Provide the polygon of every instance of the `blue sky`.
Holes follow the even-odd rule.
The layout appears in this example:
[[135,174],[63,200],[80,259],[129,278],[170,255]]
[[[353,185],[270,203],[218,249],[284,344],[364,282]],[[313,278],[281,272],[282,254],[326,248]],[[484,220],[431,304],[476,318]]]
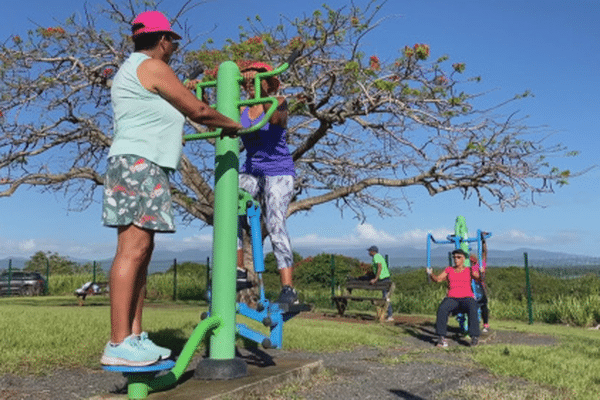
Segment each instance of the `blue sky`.
[[[559,167],[577,171],[598,163],[600,152],[600,78],[598,74],[600,62],[600,2],[593,0],[518,0],[439,0],[391,1],[384,7],[384,14],[394,14],[366,39],[369,52],[387,61],[395,58],[402,47],[416,43],[429,43],[433,59],[447,53],[453,62],[466,62],[468,75],[482,75],[481,90],[491,90],[489,102],[499,101],[530,89],[535,96],[508,108],[506,112],[518,111],[520,116],[529,116],[529,125],[545,125],[555,133],[547,143],[562,143],[581,154],[575,158],[553,160]],[[422,188],[409,188],[404,192],[413,203],[405,216],[381,218],[372,212],[362,224],[346,212],[343,217],[330,205],[319,206],[309,213],[293,216],[287,221],[294,247],[315,249],[315,253],[335,247],[365,247],[376,243],[384,253],[393,253],[394,247],[409,246],[424,248],[427,233],[432,232],[436,238],[443,238],[452,231],[456,215],[464,215],[471,233],[481,229],[494,233],[489,243],[491,255],[494,249],[509,250],[524,247],[600,257],[600,169],[596,168],[555,192],[537,199],[537,206],[501,211],[478,207],[475,201],[462,199],[458,192],[429,197]],[[116,231],[101,226],[99,201],[83,212],[67,211],[67,201],[62,194],[42,193],[34,189],[19,190],[12,198],[0,198],[0,258],[21,256],[28,257],[38,250],[51,251],[75,258],[100,259],[112,256],[116,243]],[[193,11],[192,32],[200,34],[216,27],[210,35],[218,43],[228,37],[236,37],[238,26],[244,24],[246,17],[260,14],[265,24],[274,23],[283,15],[292,18],[320,7],[324,0],[294,2],[278,1],[220,0],[209,2]],[[0,34],[0,41],[14,34],[23,34],[36,23],[42,26],[52,26],[74,12],[81,12],[82,6],[69,0],[23,0],[4,10]],[[211,247],[212,230],[195,223],[187,227],[180,224],[175,235],[157,235],[157,248],[176,250],[195,248],[207,249]],[[337,0],[326,2],[335,8],[349,3]],[[162,11],[175,12],[174,1]]]

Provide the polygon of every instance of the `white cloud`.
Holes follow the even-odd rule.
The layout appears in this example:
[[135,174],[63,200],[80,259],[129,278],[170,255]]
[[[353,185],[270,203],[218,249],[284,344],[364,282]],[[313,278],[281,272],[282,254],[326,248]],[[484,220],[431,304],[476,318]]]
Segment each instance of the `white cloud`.
[[156,248],[161,250],[180,251],[195,249],[210,249],[213,241],[212,234],[198,234],[181,238],[170,235],[160,234],[162,235],[155,235]]
[[24,252],[26,253],[32,251],[36,248],[37,244],[35,239],[27,239],[29,240],[22,241],[18,243],[18,247],[20,252]]
[[[316,251],[322,251],[364,248],[374,245],[384,248],[412,247],[425,250],[428,232],[438,241],[446,241],[448,235],[453,234],[453,230],[446,227],[392,231],[380,229],[369,223],[357,224],[357,225],[346,233],[341,235],[329,231],[327,226],[317,228],[319,233],[311,233],[301,236],[292,237],[292,247],[299,249],[312,249]],[[54,252],[71,258],[89,260],[100,260],[113,257],[116,247],[116,238],[112,236],[88,243],[78,243],[72,240],[65,242],[60,239],[48,238],[31,238],[19,240],[0,238],[0,258],[19,257],[29,258],[37,251]],[[589,241],[593,248],[593,237],[572,230],[554,231],[547,234],[537,234],[518,229],[512,229],[494,233],[488,243],[491,249],[510,250],[522,247],[571,252],[576,251],[573,245]],[[212,231],[203,234],[185,235],[155,235],[156,250],[184,251],[192,249],[210,250],[213,242]],[[271,240],[265,240],[264,245],[265,252],[271,251]],[[477,232],[470,232],[469,236],[473,238]]]
[[521,247],[528,247],[532,245],[538,246],[543,245],[549,244],[551,240],[547,237],[538,236],[529,234],[520,230],[512,229],[492,236],[495,242],[499,244],[506,245],[511,245]]
[[330,237],[326,237],[313,233],[291,239],[293,247],[305,248],[309,247],[320,248],[354,248],[358,246],[365,246],[376,245],[380,247],[387,246],[407,246],[421,248],[425,248],[426,244],[427,235],[430,231],[436,239],[445,239],[451,232],[443,228],[439,228],[432,230],[426,230],[418,229],[396,233],[394,234],[384,230],[380,230],[368,223],[364,223],[356,226],[352,232],[347,235]]

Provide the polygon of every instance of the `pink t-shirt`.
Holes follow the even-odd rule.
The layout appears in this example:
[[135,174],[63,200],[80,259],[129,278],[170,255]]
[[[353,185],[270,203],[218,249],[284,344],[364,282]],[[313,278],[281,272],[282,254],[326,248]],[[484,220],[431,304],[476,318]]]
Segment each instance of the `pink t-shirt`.
[[453,267],[447,267],[445,270],[449,284],[448,285],[448,292],[447,297],[456,298],[465,298],[469,297],[474,298],[474,294],[471,287],[471,267],[465,267],[463,271],[457,273]]

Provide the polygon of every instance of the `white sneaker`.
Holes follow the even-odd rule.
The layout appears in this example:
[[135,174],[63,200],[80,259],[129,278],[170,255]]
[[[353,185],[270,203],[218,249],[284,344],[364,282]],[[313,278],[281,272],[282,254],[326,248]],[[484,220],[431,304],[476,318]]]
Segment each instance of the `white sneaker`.
[[130,335],[119,344],[115,346],[109,342],[105,347],[104,353],[101,358],[101,364],[111,366],[129,366],[136,367],[147,366],[155,363],[160,359],[160,355],[153,351],[142,346],[138,338]]
[[390,316],[391,317],[389,317],[385,320],[388,322],[395,322],[395,319],[394,318]]
[[139,337],[140,342],[143,347],[147,349],[160,355],[161,360],[167,360],[171,355],[171,350],[167,348],[163,347],[157,345],[149,339],[147,332],[142,332]]

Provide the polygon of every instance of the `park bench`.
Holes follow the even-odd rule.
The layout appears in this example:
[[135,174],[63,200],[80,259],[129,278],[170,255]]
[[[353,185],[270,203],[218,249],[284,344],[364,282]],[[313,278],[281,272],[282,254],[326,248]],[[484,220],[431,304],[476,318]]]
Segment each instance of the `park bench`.
[[83,307],[86,297],[89,295],[104,295],[109,293],[108,286],[108,282],[96,282],[88,286],[87,288],[85,287],[87,284],[82,287],[77,289],[74,293],[78,300],[79,305]]
[[[382,282],[378,282],[374,284],[370,284],[369,280],[349,279],[346,284],[342,295],[332,296],[332,299],[335,304],[340,316],[343,316],[347,308],[349,301],[367,301],[376,306],[377,316],[380,321],[384,320],[386,315],[386,311],[391,300],[391,297],[395,288],[395,284],[391,281]],[[379,293],[379,297],[369,296],[361,296],[353,295],[353,290],[375,291]],[[387,297],[381,297],[381,290],[387,290]]]

